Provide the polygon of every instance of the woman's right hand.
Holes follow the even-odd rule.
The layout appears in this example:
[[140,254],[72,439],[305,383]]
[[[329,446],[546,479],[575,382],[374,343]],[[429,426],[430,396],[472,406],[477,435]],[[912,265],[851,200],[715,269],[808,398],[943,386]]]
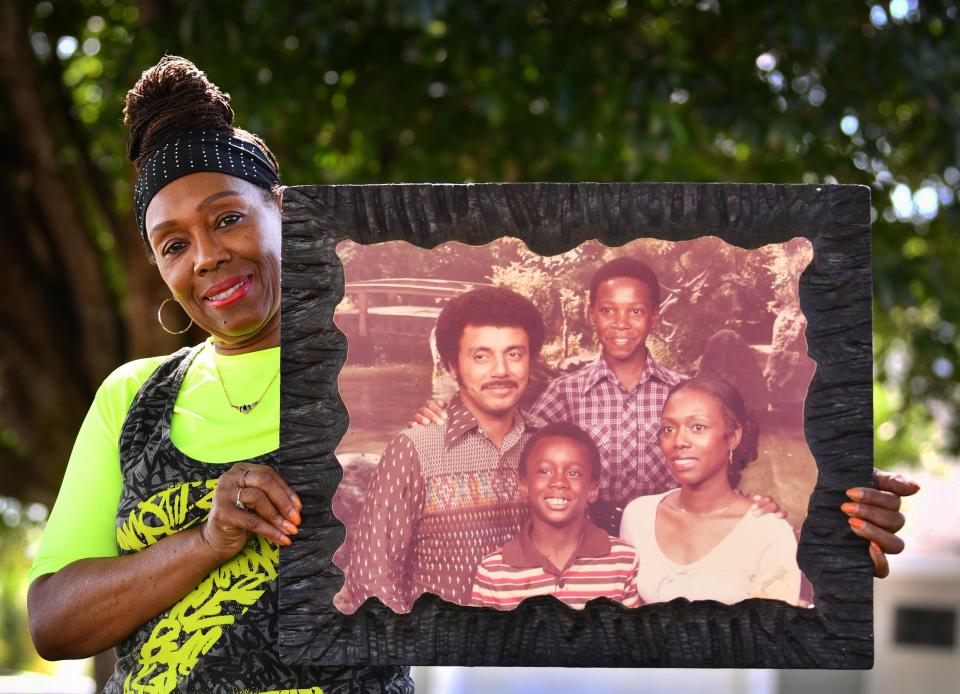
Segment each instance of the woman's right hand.
[[290,535],[297,534],[301,519],[302,504],[299,498],[274,469],[267,466],[248,463],[237,463],[220,477],[213,498],[213,503],[208,517],[201,529],[201,538],[216,556],[225,561],[243,548],[251,531],[279,545],[291,545]]
[[[299,498],[272,467],[238,462],[219,478],[208,517],[204,523],[166,536],[142,551],[115,557],[80,559],[55,572],[38,577],[29,588],[28,599],[31,630],[38,652],[47,659],[80,658],[95,654],[117,643],[191,591],[211,571],[238,553],[244,546],[252,531],[279,545],[291,545],[290,535],[297,534],[302,506]],[[238,497],[245,508],[237,508]]]
[[417,411],[412,420],[407,423],[407,428],[417,425],[423,425],[436,424],[440,425],[444,424],[448,417],[448,415],[445,404],[436,400],[429,400]]

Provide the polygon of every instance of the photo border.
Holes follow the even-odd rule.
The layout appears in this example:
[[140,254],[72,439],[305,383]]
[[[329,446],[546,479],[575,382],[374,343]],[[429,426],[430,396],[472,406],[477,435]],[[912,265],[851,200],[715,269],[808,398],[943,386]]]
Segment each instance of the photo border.
[[[854,535],[839,508],[849,487],[871,485],[873,466],[870,190],[867,186],[821,185],[635,183],[301,185],[284,190],[283,217],[280,472],[304,500],[303,523],[294,543],[280,552],[279,631],[281,657],[287,662],[312,665],[625,666],[634,667],[871,668],[873,663],[873,568],[864,541]],[[344,280],[335,245],[346,238],[364,244],[402,239],[426,249],[450,240],[480,246],[503,236],[516,236],[541,256],[564,252],[591,238],[614,247],[643,236],[679,242],[710,234],[747,250],[801,236],[810,239],[815,254],[800,280],[800,303],[807,320],[808,354],[818,364],[804,406],[804,431],[819,473],[799,542],[798,565],[812,583],[817,605],[807,610],[776,601],[753,599],[732,605],[679,599],[630,610],[603,598],[575,611],[549,595],[532,598],[510,612],[458,606],[428,594],[420,597],[409,614],[398,614],[372,599],[350,616],[333,607],[333,597],[343,584],[343,572],[331,561],[346,533],[330,504],[343,473],[333,453],[348,427],[348,416],[339,395],[338,376],[346,355],[346,339],[333,322],[334,309],[343,296]]]

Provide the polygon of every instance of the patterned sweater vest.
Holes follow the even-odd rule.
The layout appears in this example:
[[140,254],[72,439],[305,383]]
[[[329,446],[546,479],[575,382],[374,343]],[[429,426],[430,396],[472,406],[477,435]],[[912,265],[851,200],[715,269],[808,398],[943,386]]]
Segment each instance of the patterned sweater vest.
[[[277,590],[278,546],[254,534],[242,551],[206,576],[199,585],[170,608],[147,623],[116,647],[118,664],[104,692],[197,692],[230,694],[268,692],[305,694],[351,692],[413,692],[408,670],[400,667],[330,668],[291,666],[280,661],[277,650]],[[218,478],[234,464],[211,464],[191,459],[176,448],[169,437],[174,403],[186,371],[202,345],[177,351],[161,364],[138,392],[123,424],[119,445],[123,486],[117,514],[117,540],[121,555],[140,551],[169,535],[199,525],[207,517]],[[245,461],[276,467],[277,451]]]

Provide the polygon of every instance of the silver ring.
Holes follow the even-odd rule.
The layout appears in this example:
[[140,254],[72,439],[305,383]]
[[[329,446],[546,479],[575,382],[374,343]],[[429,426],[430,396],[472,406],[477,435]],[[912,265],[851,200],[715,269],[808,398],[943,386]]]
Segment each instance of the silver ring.
[[242,491],[241,487],[238,491],[235,506],[238,510],[245,511],[248,509],[240,500],[240,495]]

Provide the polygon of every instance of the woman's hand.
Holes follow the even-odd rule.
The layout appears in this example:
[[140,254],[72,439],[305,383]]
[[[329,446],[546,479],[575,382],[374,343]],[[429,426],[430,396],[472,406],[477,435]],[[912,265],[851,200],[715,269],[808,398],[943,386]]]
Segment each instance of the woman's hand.
[[896,554],[903,550],[905,542],[895,535],[904,526],[905,518],[899,511],[901,503],[901,497],[915,494],[921,488],[918,484],[901,476],[875,469],[874,474],[874,483],[876,488],[858,487],[847,490],[846,495],[853,501],[842,504],[841,510],[849,516],[849,524],[855,534],[869,541],[870,555],[874,565],[874,575],[882,579],[889,574],[889,565],[885,554]]
[[299,498],[274,469],[267,466],[239,462],[220,477],[214,494],[212,507],[208,517],[201,530],[201,537],[214,554],[223,561],[233,556],[243,548],[251,531],[279,545],[291,545],[290,536],[297,533],[301,518],[302,505]]
[[84,559],[73,562],[54,573],[38,577],[29,588],[28,607],[31,631],[38,653],[47,659],[80,658],[96,654],[114,645],[187,594],[208,574],[241,550],[252,531],[280,545],[290,545],[290,536],[297,533],[302,505],[298,497],[271,467],[238,462],[219,478],[208,519],[200,525],[168,535],[142,551],[117,557]]
[[448,415],[445,404],[440,401],[434,400],[429,400],[417,411],[412,420],[407,423],[407,428],[417,425],[423,425],[436,424],[440,425],[444,424],[448,417]]

